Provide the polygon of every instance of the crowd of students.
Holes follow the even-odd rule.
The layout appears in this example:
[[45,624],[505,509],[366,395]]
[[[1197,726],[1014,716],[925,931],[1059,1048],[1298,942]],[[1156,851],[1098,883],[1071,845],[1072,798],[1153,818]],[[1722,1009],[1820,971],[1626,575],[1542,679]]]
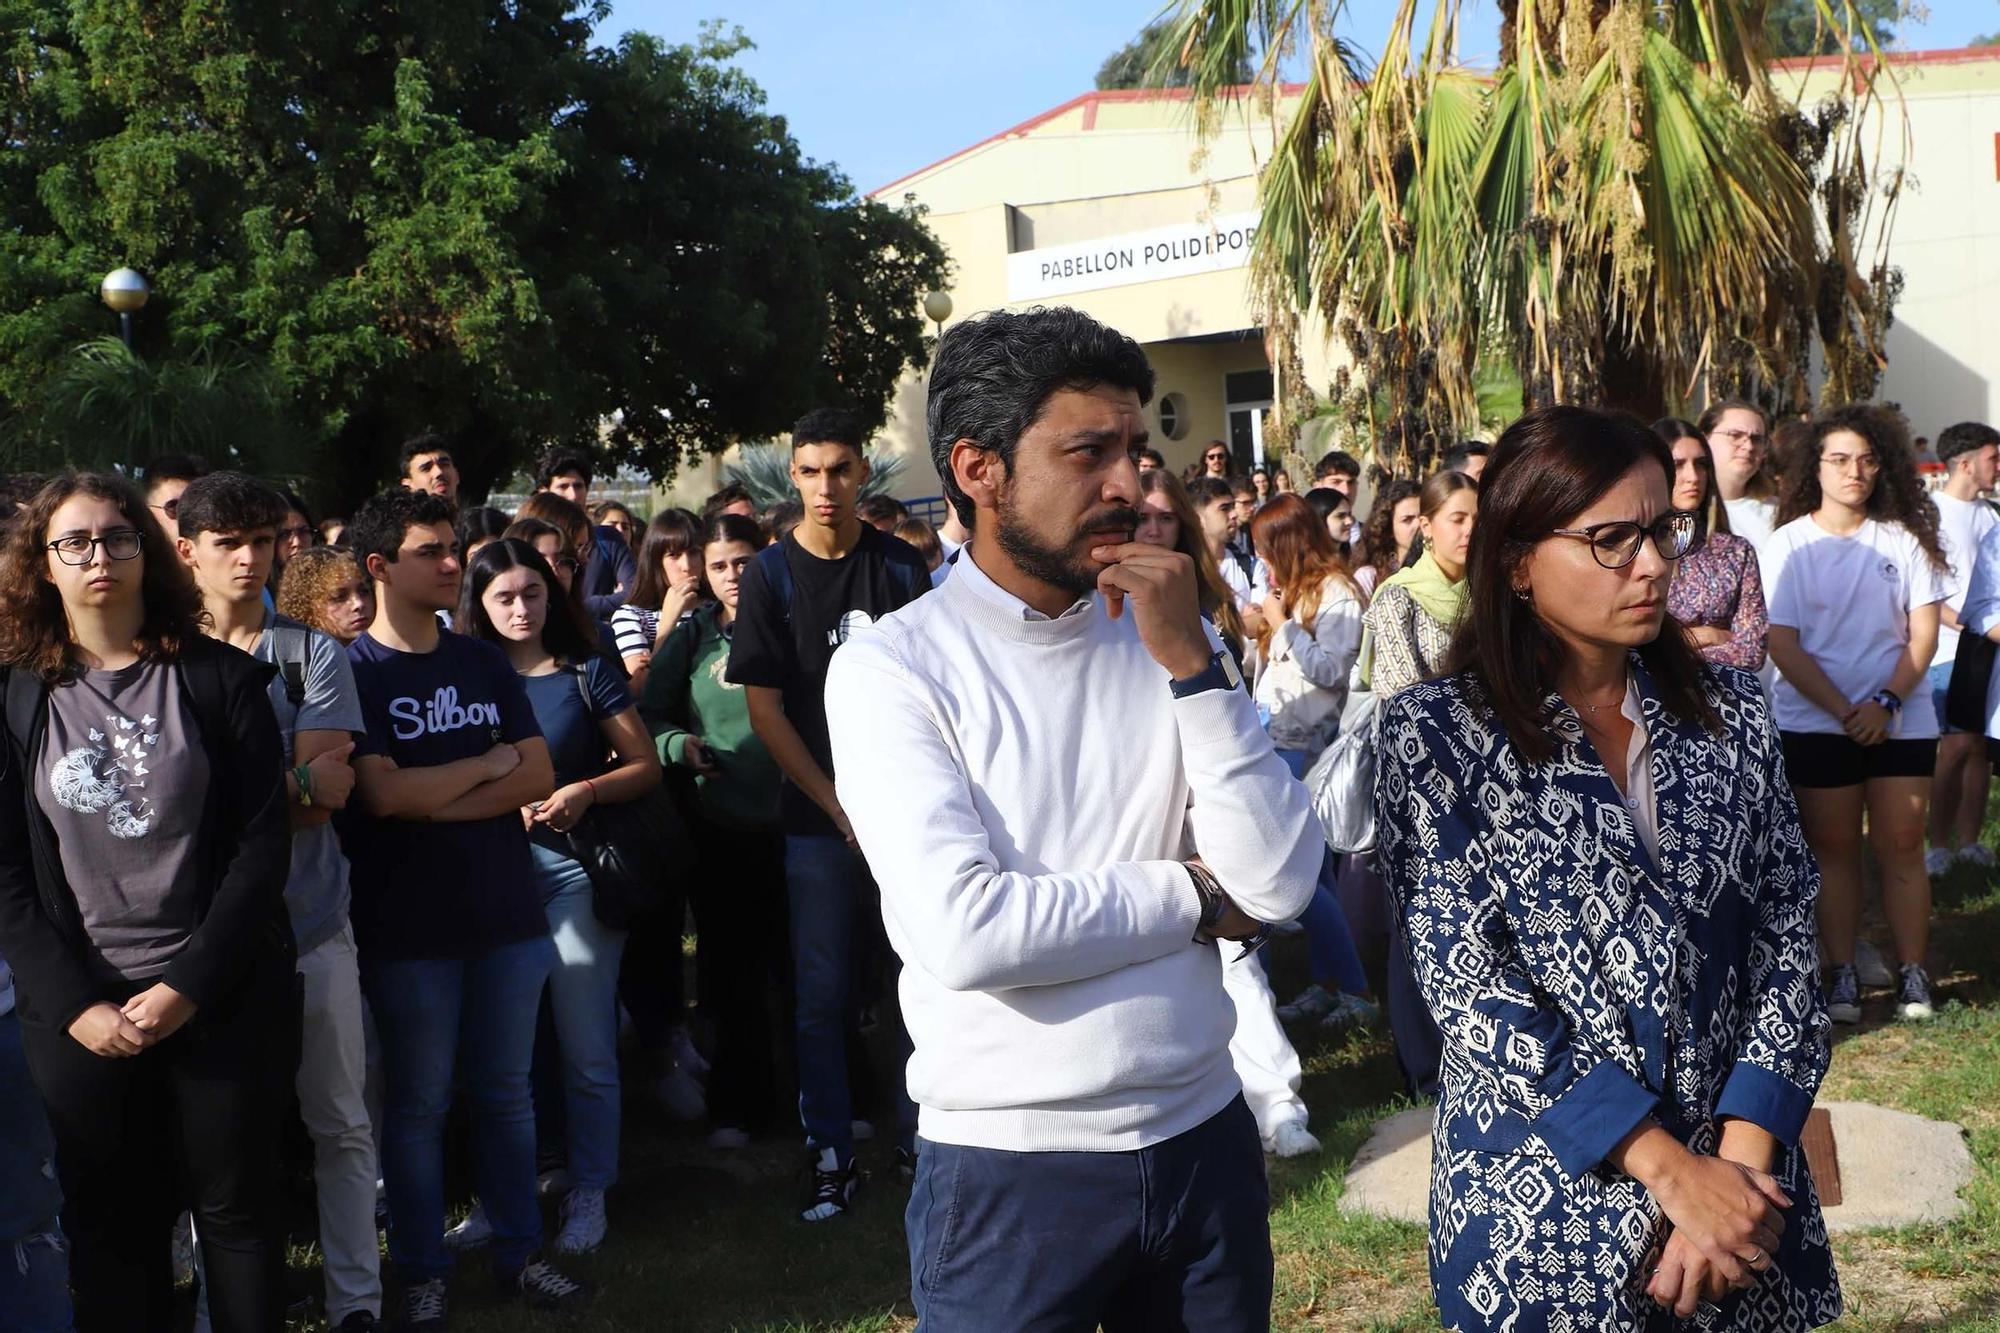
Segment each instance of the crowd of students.
[[[271,1330],[284,1318],[278,1156],[294,1120],[310,1137],[328,1322],[343,1329],[385,1322],[378,1205],[403,1327],[444,1328],[455,1252],[483,1251],[503,1287],[539,1309],[587,1299],[561,1257],[595,1250],[610,1230],[629,1072],[722,1152],[779,1129],[781,1068],[792,1067],[812,1177],[803,1222],[839,1219],[857,1196],[856,1144],[885,1119],[911,1206],[913,1285],[935,1318],[966,1327],[1011,1260],[947,1296],[938,1291],[935,1171],[1015,1171],[981,1152],[1090,1154],[1178,1143],[1225,1156],[1240,1148],[1214,1098],[1228,1088],[1268,1153],[1316,1152],[1287,1025],[1340,1032],[1388,1020],[1412,1091],[1447,1100],[1464,1028],[1438,938],[1403,884],[1411,838],[1336,855],[1301,822],[1316,760],[1411,691],[1470,662],[1482,548],[1504,569],[1531,543],[1578,537],[1600,571],[1624,571],[1651,541],[1673,576],[1661,603],[1691,659],[1760,674],[1818,877],[1817,930],[1832,1021],[1857,1022],[1864,987],[1893,987],[1899,1017],[1929,1018],[1930,876],[1958,859],[1991,862],[1978,837],[2000,715],[2000,521],[1983,499],[2000,470],[2000,431],[1968,422],[1939,434],[1946,484],[1927,495],[1901,418],[1860,405],[1795,423],[1776,449],[1763,410],[1735,400],[1623,439],[1634,469],[1668,469],[1661,517],[1570,523],[1600,492],[1489,534],[1482,477],[1490,462],[1625,427],[1554,420],[1447,451],[1428,478],[1374,477],[1363,516],[1361,462],[1328,452],[1302,494],[1282,469],[1241,474],[1219,440],[1179,477],[1134,425],[1151,372],[1118,334],[1034,315],[983,319],[940,351],[930,424],[951,514],[940,530],[864,488],[869,471],[858,419],[821,409],[791,432],[796,502],[763,515],[740,486],[644,522],[616,503],[589,507],[591,460],[552,452],[518,513],[461,505],[449,441],[422,435],[404,446],[400,484],[321,524],[285,490],[190,459],[13,484],[0,555],[6,743],[0,764],[0,1233],[0,1301],[28,1328],[155,1329],[172,1323],[176,1217],[191,1213],[204,1320],[220,1330]],[[1173,892],[1193,880],[1202,940],[1303,934],[1311,984],[1280,1005],[1255,947],[1228,956],[1191,1011]],[[470,1118],[473,1207],[447,1231],[447,1119],[458,1102]],[[1896,969],[1862,938],[1864,831],[1876,861]],[[1063,423],[1084,443],[1031,470],[1014,451]],[[1207,647],[1162,618],[1184,569]],[[1559,622],[1546,572],[1496,594]],[[691,915],[699,944],[699,999],[691,1014],[680,941]],[[1421,702],[1393,714],[1411,739],[1385,769],[1422,750]],[[870,1073],[863,1028],[884,1028],[896,1058]],[[539,1196],[560,1189],[560,1225],[544,1237]],[[1193,702],[1242,685],[1241,708]],[[1140,686],[1168,667],[1173,697]]]

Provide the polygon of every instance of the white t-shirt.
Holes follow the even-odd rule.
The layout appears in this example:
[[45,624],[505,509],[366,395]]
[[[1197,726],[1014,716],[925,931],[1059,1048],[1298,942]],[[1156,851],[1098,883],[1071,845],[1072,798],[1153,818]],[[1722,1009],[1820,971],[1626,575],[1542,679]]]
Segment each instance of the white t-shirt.
[[[1976,557],[1981,541],[2000,521],[1990,506],[1979,500],[1960,500],[1941,491],[1932,495],[1940,514],[1940,539],[1951,568],[1946,577],[1946,603],[1955,615],[1962,615]],[[1955,660],[1960,631],[1941,625],[1934,663],[1950,664]]]
[[1728,516],[1731,532],[1743,538],[1760,553],[1773,534],[1775,522],[1775,502],[1744,496],[1734,500],[1723,500],[1723,506]]
[[[1946,578],[1905,527],[1868,520],[1849,538],[1830,534],[1807,515],[1781,527],[1760,552],[1760,568],[1771,625],[1797,629],[1802,647],[1840,692],[1851,700],[1863,700],[1887,686],[1909,641],[1909,611],[1946,600]],[[1773,691],[1775,718],[1781,731],[1842,734],[1841,720],[1815,705],[1780,675]],[[1930,739],[1939,733],[1930,690],[1921,684],[1908,697],[1892,733],[1896,739]]]

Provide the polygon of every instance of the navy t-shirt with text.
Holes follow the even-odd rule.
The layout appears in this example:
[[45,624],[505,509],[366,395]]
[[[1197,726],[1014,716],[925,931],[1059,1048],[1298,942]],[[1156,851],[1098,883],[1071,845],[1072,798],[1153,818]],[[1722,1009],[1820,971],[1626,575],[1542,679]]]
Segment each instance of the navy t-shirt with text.
[[[440,822],[372,817],[355,802],[343,828],[352,869],[352,919],[360,949],[387,958],[464,958],[547,933],[547,921],[533,888],[528,836],[515,810],[480,821]],[[347,648],[366,725],[353,757],[384,756],[403,769],[440,765],[481,755],[498,742],[515,743],[542,735],[518,676],[498,647],[445,630],[434,652],[402,653],[363,633]]]

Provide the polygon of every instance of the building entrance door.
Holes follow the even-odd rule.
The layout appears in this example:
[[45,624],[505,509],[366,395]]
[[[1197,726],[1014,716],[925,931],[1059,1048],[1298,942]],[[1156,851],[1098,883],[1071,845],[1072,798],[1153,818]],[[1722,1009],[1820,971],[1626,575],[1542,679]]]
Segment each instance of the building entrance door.
[[1252,468],[1265,465],[1263,437],[1265,417],[1273,405],[1272,378],[1270,371],[1249,371],[1225,375],[1226,418],[1234,469],[1238,474],[1247,474]]

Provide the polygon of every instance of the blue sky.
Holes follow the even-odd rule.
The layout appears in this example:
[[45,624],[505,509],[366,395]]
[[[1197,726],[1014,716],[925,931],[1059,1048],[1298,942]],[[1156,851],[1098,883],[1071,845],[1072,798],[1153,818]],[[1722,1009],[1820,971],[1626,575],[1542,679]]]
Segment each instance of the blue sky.
[[[678,43],[693,39],[703,21],[716,16],[741,27],[758,46],[737,61],[762,87],[773,111],[786,117],[793,133],[810,157],[838,164],[861,192],[873,189],[1090,90],[1100,63],[1161,10],[1159,0],[844,0],[615,0],[612,15],[599,31],[604,41],[636,28]],[[1914,49],[1958,47],[1974,35],[2000,30],[2000,0],[1928,0],[1928,15],[1904,24],[1901,44]],[[1461,28],[1468,62],[1488,64],[1497,41],[1497,11],[1490,0],[1465,0]],[[1387,0],[1349,0],[1346,30],[1363,51],[1379,51],[1394,6]]]

